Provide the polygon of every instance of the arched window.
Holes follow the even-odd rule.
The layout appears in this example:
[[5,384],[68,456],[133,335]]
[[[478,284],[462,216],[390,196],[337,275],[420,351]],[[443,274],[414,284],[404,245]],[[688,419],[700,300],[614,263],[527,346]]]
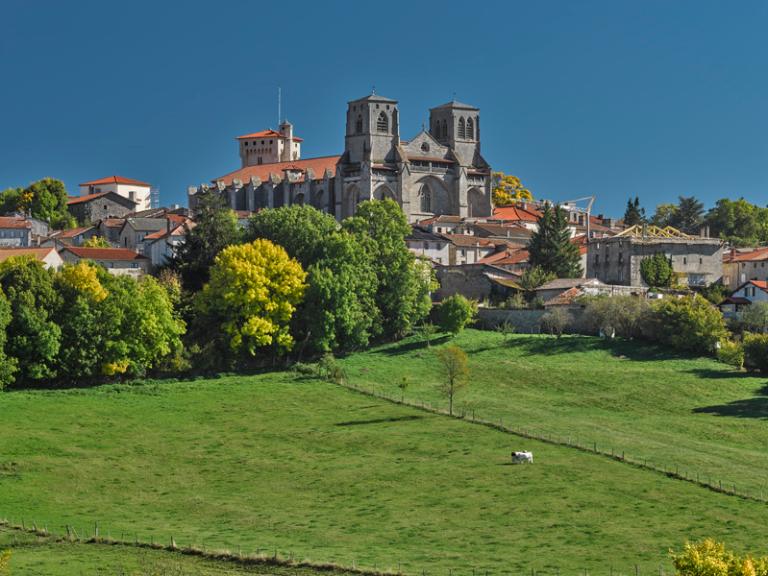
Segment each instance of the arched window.
[[305,202],[305,197],[304,193],[299,193],[295,196],[294,200],[294,204],[296,204],[300,206],[303,206]]
[[442,136],[443,140],[448,138],[448,131],[447,120],[444,119],[442,122]]
[[379,115],[377,121],[377,131],[383,133],[387,133],[389,130],[389,124],[387,115],[382,111]]
[[419,193],[420,201],[420,208],[421,212],[431,212],[432,204],[432,198],[431,191],[428,185],[424,184],[421,188]]
[[356,134],[361,134],[363,130],[363,122],[362,115],[358,114],[356,122],[356,126],[355,130]]
[[464,118],[462,116],[459,120],[458,127],[458,132],[457,136],[459,139],[463,139],[466,137],[465,122]]
[[467,119],[466,128],[466,138],[469,140],[474,140],[474,125],[473,120],[471,117]]

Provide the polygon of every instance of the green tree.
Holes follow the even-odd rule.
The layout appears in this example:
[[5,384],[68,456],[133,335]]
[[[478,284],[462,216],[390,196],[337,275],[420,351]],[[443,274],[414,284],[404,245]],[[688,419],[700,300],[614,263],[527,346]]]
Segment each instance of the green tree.
[[643,223],[645,220],[645,210],[640,206],[639,197],[635,195],[634,201],[628,198],[627,205],[623,219],[625,226],[631,226]]
[[461,294],[455,294],[444,299],[437,309],[438,325],[441,331],[450,333],[455,335],[459,333],[468,325],[473,321],[477,313],[477,303],[469,300]]
[[53,318],[62,333],[57,366],[58,378],[63,381],[79,383],[102,376],[106,358],[105,353],[113,348],[113,342],[119,338],[119,324],[115,322],[114,310],[104,304],[109,295],[100,280],[98,267],[85,261],[77,264],[65,266],[55,277],[54,285],[60,297]]
[[711,236],[721,238],[738,247],[753,246],[759,243],[768,241],[768,208],[759,207],[748,202],[743,198],[736,200],[724,198],[717,201],[714,207],[709,210],[704,222],[709,226]]
[[52,313],[58,306],[58,296],[54,289],[52,273],[44,269],[43,264],[28,257],[12,257],[0,264],[0,287],[6,296],[11,308],[11,320],[6,329],[7,336],[6,349],[7,354],[16,361],[19,368],[17,382],[24,383],[52,378],[56,375],[57,359],[60,346],[61,330],[52,318]]
[[375,301],[381,316],[382,332],[385,336],[397,338],[409,333],[417,323],[429,313],[431,302],[429,295],[432,279],[408,249],[405,240],[411,229],[402,211],[395,201],[388,199],[381,201],[366,201],[358,205],[356,215],[343,221],[343,228],[356,236],[360,249],[365,250],[368,259],[372,264],[378,280]]
[[241,243],[243,234],[238,224],[236,214],[227,205],[224,199],[214,191],[210,190],[198,195],[198,202],[195,212],[196,226],[189,231],[170,264],[171,268],[178,271],[181,275],[183,285],[186,290],[197,293],[208,280],[210,268],[219,252],[229,245]]
[[26,207],[24,204],[24,192],[22,188],[8,188],[0,192],[0,215],[9,214],[16,212],[26,212]]
[[555,336],[559,339],[562,335],[572,320],[571,314],[565,309],[561,307],[554,307],[543,314],[541,318],[541,330]]
[[672,220],[672,226],[688,234],[697,234],[704,221],[704,213],[703,204],[694,197],[686,197],[680,196],[677,209]]
[[371,338],[379,333],[379,314],[375,300],[378,281],[372,262],[367,251],[362,249],[355,236],[341,229],[333,216],[325,214],[309,206],[294,205],[272,210],[264,210],[253,216],[250,222],[248,234],[250,238],[264,238],[283,247],[289,255],[297,260],[308,273],[306,294],[303,302],[298,306],[292,322],[292,333],[296,340],[313,352],[326,352],[334,350],[351,350],[367,346]]
[[520,286],[529,292],[550,281],[558,277],[554,273],[546,270],[540,266],[533,266],[525,270],[519,282]]
[[16,188],[10,188],[0,193],[0,213],[21,212],[48,223],[51,227],[57,229],[70,228],[76,226],[76,220],[68,211],[67,203],[68,197],[63,181],[51,178],[44,178],[31,184],[26,189]]
[[727,338],[728,334],[722,315],[718,309],[700,295],[690,297],[678,298],[665,298],[653,304],[652,311],[645,320],[643,330],[645,336],[679,350],[698,354],[709,355],[713,353],[717,343]]
[[665,254],[659,252],[641,261],[640,266],[641,277],[648,286],[655,288],[666,288],[672,286],[675,278],[674,272],[671,264]]
[[436,353],[444,378],[441,388],[442,393],[448,398],[449,404],[449,414],[453,415],[453,407],[455,395],[466,386],[469,375],[468,358],[466,353],[459,347],[454,345],[450,345],[438,350]]
[[538,229],[532,234],[528,246],[530,266],[540,268],[561,278],[574,277],[580,277],[582,273],[580,252],[578,247],[571,241],[566,212],[558,206],[545,205],[542,214],[538,221]]
[[662,228],[674,225],[676,221],[678,208],[676,204],[672,203],[665,203],[657,205],[655,212],[651,219],[651,224],[655,225]]
[[614,334],[619,337],[632,338],[640,336],[642,322],[649,309],[648,300],[642,297],[632,296],[593,296],[584,298],[580,302],[584,307],[582,322],[585,328],[590,332],[594,334],[601,332],[606,335]]
[[7,329],[12,319],[12,312],[10,303],[0,289],[0,391],[9,385],[13,383],[15,374],[18,368],[16,359],[6,354],[6,347],[8,339]]
[[739,312],[738,318],[746,330],[751,332],[768,333],[768,302],[754,302]]
[[265,239],[258,239],[250,243],[226,247],[216,258],[210,273],[210,281],[197,296],[197,307],[204,325],[204,335],[221,331],[226,338],[226,346],[235,357],[254,357],[260,352],[270,349],[276,354],[292,349],[294,342],[289,329],[291,319],[304,294],[306,274],[298,262],[290,258],[284,249]]

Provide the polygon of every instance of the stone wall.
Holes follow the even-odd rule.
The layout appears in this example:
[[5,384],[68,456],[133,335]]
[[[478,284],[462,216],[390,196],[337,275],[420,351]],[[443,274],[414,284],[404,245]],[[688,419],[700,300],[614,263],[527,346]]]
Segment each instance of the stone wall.
[[[547,312],[542,309],[514,309],[480,308],[478,312],[477,328],[491,330],[500,324],[508,322],[514,326],[517,333],[534,334],[540,333],[541,318]],[[583,309],[567,309],[572,317],[572,322],[565,331],[571,333],[582,333],[581,322],[583,314]]]

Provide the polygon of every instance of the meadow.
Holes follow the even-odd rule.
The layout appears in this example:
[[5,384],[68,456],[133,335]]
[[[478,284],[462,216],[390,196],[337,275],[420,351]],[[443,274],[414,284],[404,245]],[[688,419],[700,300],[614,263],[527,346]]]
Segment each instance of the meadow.
[[[704,479],[768,499],[768,378],[741,373],[712,359],[677,356],[664,349],[637,342],[609,341],[578,335],[557,340],[548,336],[514,335],[505,340],[500,334],[469,330],[451,341],[470,354],[471,382],[457,398],[458,409],[521,428],[543,436],[553,435],[607,451],[624,452],[638,462],[643,460]],[[407,377],[406,401],[448,407],[439,389],[441,374],[433,351],[415,339],[403,344],[393,344],[348,357],[344,363],[352,384],[399,397],[402,377]],[[448,338],[437,339],[444,346]]]
[[[286,557],[413,574],[526,573],[543,571],[651,573],[669,569],[668,548],[681,546],[686,538],[717,537],[739,550],[759,551],[768,536],[766,505],[712,492],[685,482],[577,450],[524,439],[467,422],[387,402],[289,371],[256,375],[104,386],[88,389],[17,391],[0,394],[0,518],[46,527],[61,534],[67,524],[86,536],[98,522],[100,534],[214,548],[278,554]],[[668,400],[687,396],[672,379],[666,403],[660,385],[653,388],[663,415],[656,417],[646,396],[648,379],[631,395],[632,381],[610,385],[603,372],[639,379],[636,366],[651,370],[651,362],[619,356],[616,349],[594,340],[521,338],[505,345],[500,335],[469,331],[456,341],[472,352],[473,378],[462,401],[487,402],[486,411],[505,400],[533,421],[567,423],[586,432],[602,428],[589,415],[601,414],[605,422],[627,423],[623,433],[630,440],[633,421],[637,446],[658,442],[657,434],[672,430],[694,460],[699,430],[715,427],[712,436],[728,432],[718,445],[759,453],[761,420],[687,411]],[[344,361],[352,383],[394,386],[405,374],[412,382],[405,396],[432,398],[438,377],[432,353],[413,341],[347,357]],[[691,378],[688,404],[707,405],[745,396],[756,379],[733,376],[713,378],[692,370],[722,371],[708,360],[667,359],[657,371]],[[512,449],[533,449],[535,464],[512,466],[509,455]],[[608,418],[612,406],[616,413],[632,409],[637,415]],[[641,405],[660,429],[639,417]],[[497,384],[506,393],[492,394],[495,379],[505,375]],[[758,477],[760,459],[749,462]]]

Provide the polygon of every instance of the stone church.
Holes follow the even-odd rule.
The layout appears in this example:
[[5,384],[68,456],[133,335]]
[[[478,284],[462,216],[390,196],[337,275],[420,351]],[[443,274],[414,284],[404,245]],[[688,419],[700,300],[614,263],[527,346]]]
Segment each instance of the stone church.
[[491,168],[481,155],[479,108],[453,101],[430,110],[429,130],[424,129],[409,141],[400,140],[398,101],[373,94],[350,102],[347,107],[345,146],[343,155],[301,159],[301,139],[293,134],[293,127],[287,120],[276,130],[266,130],[238,137],[242,168],[214,180],[212,184],[189,188],[189,206],[194,211],[196,196],[200,191],[212,189],[224,196],[234,210],[253,211],[263,208],[305,203],[332,214],[340,220],[355,214],[358,203],[371,199],[391,198],[401,206],[409,221],[414,222],[437,215],[454,215],[470,218],[491,216]]

